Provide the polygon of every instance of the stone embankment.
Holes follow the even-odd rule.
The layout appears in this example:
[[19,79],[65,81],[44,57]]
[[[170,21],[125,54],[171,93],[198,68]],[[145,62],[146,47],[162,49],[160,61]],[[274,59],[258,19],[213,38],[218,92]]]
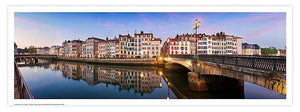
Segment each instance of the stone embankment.
[[116,65],[121,65],[130,66],[128,65],[133,66],[131,65],[136,66],[159,66],[157,65],[161,66],[162,64],[163,63],[159,63],[156,58],[149,58],[133,59],[101,59],[93,58],[95,59],[81,58],[72,58],[62,57],[58,57],[57,60],[67,61],[82,62],[95,64],[99,64]]

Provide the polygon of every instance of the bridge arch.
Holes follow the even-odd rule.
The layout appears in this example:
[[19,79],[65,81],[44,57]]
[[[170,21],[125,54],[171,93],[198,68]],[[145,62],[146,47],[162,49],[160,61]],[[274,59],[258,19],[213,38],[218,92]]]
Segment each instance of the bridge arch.
[[168,59],[170,60],[165,60],[167,63],[171,65],[174,64],[182,66],[186,68],[190,71],[192,71],[192,64],[191,60],[184,60],[172,59]]

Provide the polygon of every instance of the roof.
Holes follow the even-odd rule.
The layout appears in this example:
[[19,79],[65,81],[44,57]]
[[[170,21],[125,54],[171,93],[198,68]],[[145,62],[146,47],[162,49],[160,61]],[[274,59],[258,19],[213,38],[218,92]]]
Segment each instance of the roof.
[[78,39],[79,40],[73,40],[70,42],[82,43],[84,41],[82,41]]
[[114,41],[118,41],[118,39],[111,39],[107,40],[107,42]]
[[230,36],[230,37],[242,39],[242,37],[240,37],[232,35],[225,35],[225,34],[223,31],[222,34],[219,33],[211,35],[208,35],[204,33],[194,34],[188,34],[188,33],[180,35],[178,33],[175,37],[175,41],[177,38],[177,41],[179,37],[189,37],[190,40],[190,37],[196,37],[201,38],[206,37],[210,37],[215,40],[216,39],[224,39],[227,37],[225,36]]
[[86,40],[93,39],[100,41],[104,41],[104,39],[100,39],[95,37],[90,37]]
[[146,34],[147,36],[147,34],[154,35],[151,33],[144,33],[142,30],[140,33],[136,33],[133,35],[142,35]]
[[119,37],[131,37],[130,34],[124,35],[119,34]]
[[242,49],[260,49],[260,46],[256,44],[254,44],[242,43]]
[[150,41],[161,41],[161,39],[159,38],[152,38],[154,39]]

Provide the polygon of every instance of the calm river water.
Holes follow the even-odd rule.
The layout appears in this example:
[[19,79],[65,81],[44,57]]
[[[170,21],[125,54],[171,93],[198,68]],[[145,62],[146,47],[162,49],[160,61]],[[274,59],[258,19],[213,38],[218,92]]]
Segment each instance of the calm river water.
[[[179,71],[174,71],[166,70],[166,68],[148,67],[111,66],[103,65],[94,65],[83,63],[79,63],[62,61],[47,63],[42,63],[46,61],[39,60],[40,64],[32,64],[18,63],[19,68],[31,92],[35,99],[169,99],[187,98],[198,99],[285,99],[286,96],[261,86],[244,81],[221,76],[203,75],[198,77],[188,75],[188,71],[183,70]],[[196,79],[199,83],[193,83]]]

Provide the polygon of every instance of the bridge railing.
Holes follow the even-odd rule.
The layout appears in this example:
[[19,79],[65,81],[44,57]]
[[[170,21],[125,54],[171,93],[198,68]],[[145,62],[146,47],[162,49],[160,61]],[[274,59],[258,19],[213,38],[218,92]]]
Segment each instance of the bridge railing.
[[[224,64],[234,65],[238,66],[247,67],[258,69],[266,70],[279,71],[286,72],[286,57],[284,56],[257,56],[239,55],[198,55],[199,60],[217,63]],[[170,57],[177,58],[189,59],[193,59],[194,55],[170,55]]]
[[24,57],[28,56],[26,57],[31,56],[44,56],[51,57],[55,57],[58,55],[46,54],[16,54],[13,56],[18,57]]
[[15,61],[14,66],[15,67],[14,70],[15,68],[14,72],[15,80],[14,85],[15,83],[15,90],[16,88],[15,92],[17,92],[14,94],[18,94],[19,98],[22,99],[34,99],[34,98],[29,89],[20,71],[19,70],[17,65]]

